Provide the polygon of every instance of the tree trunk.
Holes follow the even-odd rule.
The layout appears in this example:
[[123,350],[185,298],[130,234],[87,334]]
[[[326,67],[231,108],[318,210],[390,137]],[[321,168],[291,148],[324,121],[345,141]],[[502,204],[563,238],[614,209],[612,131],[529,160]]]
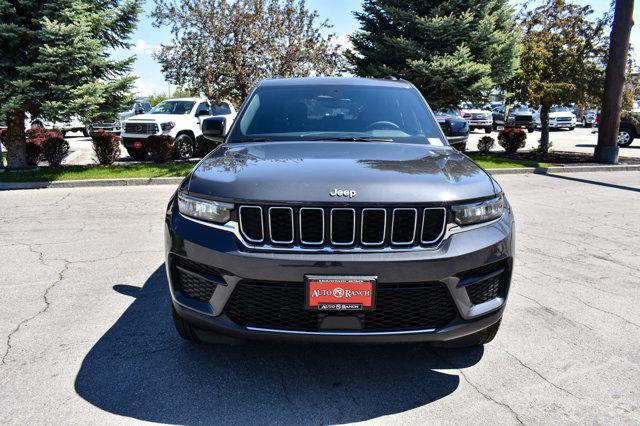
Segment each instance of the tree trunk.
[[620,117],[623,89],[625,81],[625,73],[631,29],[633,25],[633,0],[616,0],[614,19],[610,38],[609,55],[606,71],[604,92],[602,101],[601,116],[598,135],[598,142],[594,153],[595,161],[614,165],[618,162],[618,149],[617,140],[619,129]]
[[21,110],[14,110],[7,114],[7,135],[6,139],[7,157],[7,169],[23,169],[27,167],[26,154],[25,123],[25,112]]
[[540,112],[541,128],[541,136],[539,148],[540,152],[547,156],[550,147],[549,138],[549,116],[550,106],[542,103]]

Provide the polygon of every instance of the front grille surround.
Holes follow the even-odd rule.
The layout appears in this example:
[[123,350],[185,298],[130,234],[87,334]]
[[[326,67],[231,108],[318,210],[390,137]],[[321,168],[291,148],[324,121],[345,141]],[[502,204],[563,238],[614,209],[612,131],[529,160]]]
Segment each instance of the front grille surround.
[[155,134],[159,131],[157,123],[147,122],[137,122],[135,123],[125,123],[124,129],[125,133],[138,134],[146,134],[148,135]]
[[449,219],[448,209],[442,206],[426,207],[403,207],[365,206],[361,207],[281,206],[241,205],[238,209],[237,218],[240,238],[245,241],[248,248],[325,250],[332,249],[353,249],[374,250],[435,248],[445,237]]

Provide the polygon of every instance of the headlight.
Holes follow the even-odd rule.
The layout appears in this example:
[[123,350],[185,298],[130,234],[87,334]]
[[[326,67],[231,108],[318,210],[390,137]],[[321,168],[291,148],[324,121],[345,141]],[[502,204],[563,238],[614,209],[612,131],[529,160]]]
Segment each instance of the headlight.
[[161,126],[162,131],[168,131],[175,127],[175,122],[164,122],[166,123],[162,123]]
[[196,198],[179,193],[178,196],[178,206],[180,213],[198,219],[222,224],[228,222],[230,218],[230,213],[233,208],[232,204],[223,203],[202,199]]
[[452,206],[456,223],[462,226],[485,222],[502,217],[504,206],[502,195],[501,197],[486,201],[477,203],[462,205],[456,205]]

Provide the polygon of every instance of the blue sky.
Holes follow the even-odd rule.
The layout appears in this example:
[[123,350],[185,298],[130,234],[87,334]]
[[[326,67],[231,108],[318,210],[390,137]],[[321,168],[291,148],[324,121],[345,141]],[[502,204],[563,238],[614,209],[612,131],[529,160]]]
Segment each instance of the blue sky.
[[[152,53],[160,44],[169,42],[171,38],[169,32],[166,28],[156,28],[151,25],[152,20],[148,16],[153,7],[153,0],[146,0],[143,13],[136,31],[132,36],[132,42],[134,46],[130,50],[117,52],[117,56],[121,56],[135,54],[137,58],[134,67],[134,73],[139,77],[136,87],[137,94],[141,96],[150,95],[156,93],[165,93],[169,90],[169,86],[164,79],[159,64],[152,58]],[[334,33],[343,39],[358,28],[357,22],[352,13],[361,9],[362,0],[307,0],[308,8],[317,10],[322,19],[327,19],[333,26],[330,32]],[[575,3],[591,5],[599,16],[609,9],[610,0],[592,0],[588,2],[581,1]],[[634,13],[634,21],[638,24],[634,26],[631,39],[633,44],[637,46],[640,41],[640,7],[636,7]],[[522,4],[522,0],[513,0],[515,6]],[[175,88],[171,86],[171,92]]]

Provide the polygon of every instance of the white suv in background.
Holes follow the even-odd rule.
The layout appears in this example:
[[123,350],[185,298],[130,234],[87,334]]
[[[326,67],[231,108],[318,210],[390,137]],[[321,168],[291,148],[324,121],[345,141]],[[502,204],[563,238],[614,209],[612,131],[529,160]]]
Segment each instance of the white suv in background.
[[227,128],[232,124],[236,116],[236,110],[230,102],[224,101],[218,104],[211,104],[208,100],[201,98],[180,98],[166,100],[153,107],[148,113],[134,116],[126,120],[123,125],[121,136],[122,143],[131,157],[136,160],[144,160],[148,154],[144,143],[150,135],[169,135],[175,139],[177,159],[188,159],[194,155],[196,147],[196,140],[202,136],[201,121],[205,118],[213,116],[222,116],[226,118]]
[[462,117],[468,122],[470,131],[477,129],[484,129],[485,133],[491,133],[493,124],[493,119],[491,110],[483,109],[472,104],[468,103],[462,103]]
[[[564,106],[551,106],[549,114],[549,128],[555,129],[562,128],[567,128],[573,131],[576,126],[577,120],[575,114],[573,114],[569,108]],[[535,126],[539,128],[541,127],[541,117],[540,119],[541,108],[539,108],[533,112],[533,118]]]

